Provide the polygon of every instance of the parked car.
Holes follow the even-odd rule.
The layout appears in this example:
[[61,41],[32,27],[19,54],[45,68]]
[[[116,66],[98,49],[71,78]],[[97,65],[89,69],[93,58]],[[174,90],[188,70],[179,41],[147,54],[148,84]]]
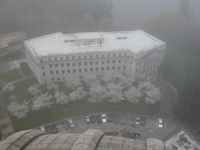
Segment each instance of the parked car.
[[108,114],[108,122],[111,122],[109,123],[113,122],[113,114]]
[[102,122],[105,123],[107,122],[106,115],[107,114],[102,114]]
[[75,128],[75,127],[74,123],[72,119],[67,120],[69,121],[70,127],[71,129]]
[[91,118],[90,119],[93,124],[96,123],[96,119],[94,115],[93,115],[89,117]]
[[90,117],[89,116],[85,116],[86,124],[90,124],[91,122],[90,121]]
[[136,118],[135,123],[136,121],[136,125],[139,125],[140,123],[140,118]]
[[113,121],[114,123],[118,123],[118,114],[114,114]]
[[163,128],[163,121],[160,117],[158,120],[158,126],[159,128]]
[[63,128],[66,130],[70,129],[69,128],[67,121],[63,121]]
[[48,126],[45,126],[45,129],[47,133],[52,134],[52,130],[50,125],[46,125]]
[[141,118],[141,125],[143,125],[144,126],[146,122],[145,119],[146,118]]
[[58,133],[58,129],[57,129],[56,125],[52,124],[52,129],[53,133]]
[[98,124],[102,123],[102,119],[100,115],[98,115],[96,116],[97,122]]
[[45,131],[45,126],[40,126],[40,130]]

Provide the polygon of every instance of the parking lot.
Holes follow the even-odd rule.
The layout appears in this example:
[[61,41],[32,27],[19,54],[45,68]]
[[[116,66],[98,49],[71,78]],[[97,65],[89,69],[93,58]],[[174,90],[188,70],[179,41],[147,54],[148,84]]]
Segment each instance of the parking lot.
[[[124,115],[119,115],[118,119],[118,123],[105,123],[97,124],[99,123],[90,124],[86,124],[85,118],[86,117],[82,115],[82,116],[72,118],[75,126],[75,128],[67,130],[64,129],[63,126],[62,122],[63,120],[58,122],[56,125],[58,132],[80,133],[82,133],[87,130],[90,129],[99,129],[105,132],[119,132],[119,130],[123,128],[127,128],[130,132],[137,133],[141,134],[141,135],[138,139],[142,140],[146,140],[148,138],[152,137],[157,138],[162,140],[163,139],[167,136],[175,131],[178,127],[179,126],[172,122],[174,121],[167,120],[163,120],[163,128],[159,128],[158,126],[158,122],[157,117],[152,117],[150,118],[146,117],[146,121],[144,126],[140,125],[136,125],[135,118],[136,117],[132,117]],[[68,120],[69,119],[64,119],[64,120]]]

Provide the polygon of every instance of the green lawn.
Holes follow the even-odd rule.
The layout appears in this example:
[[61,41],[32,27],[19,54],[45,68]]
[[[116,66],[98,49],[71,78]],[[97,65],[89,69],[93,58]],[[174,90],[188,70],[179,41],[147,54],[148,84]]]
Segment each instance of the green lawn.
[[[44,124],[69,117],[75,116],[88,113],[105,112],[117,112],[132,113],[141,114],[141,107],[143,108],[142,111],[143,110],[142,114],[151,115],[152,115],[157,111],[159,107],[159,102],[154,105],[150,105],[146,104],[143,100],[140,104],[136,105],[132,103],[125,101],[120,102],[116,104],[112,103],[109,103],[106,101],[102,103],[91,103],[87,102],[87,98],[83,99],[85,100],[75,102],[71,102],[66,105],[58,105],[56,104],[52,105],[52,107],[45,110],[36,111],[32,111],[28,114],[27,118],[17,120],[15,117],[11,117],[15,131],[18,131],[28,129]],[[14,86],[16,87],[14,92],[13,95],[17,96],[18,101],[23,102],[24,100],[27,101],[31,100],[31,96],[27,91],[28,88],[32,85],[36,84],[36,79],[32,79],[34,80],[28,80],[17,83]],[[9,96],[10,98],[11,93],[4,93],[2,96],[4,101],[6,105],[10,103]],[[70,90],[65,88],[63,83],[59,83],[59,88],[63,90],[67,93],[71,92]],[[67,112],[63,113],[61,111],[62,108],[67,108],[68,110]],[[45,86],[41,86],[41,90],[44,92],[46,90]]]
[[177,88],[178,88],[185,83],[185,79],[187,78],[187,70],[192,67],[198,64],[200,64],[200,56],[192,54],[186,53],[182,51],[174,49],[170,49],[170,47],[166,52],[164,60],[165,63],[170,63],[173,67],[173,73],[172,77],[169,80],[170,83]]
[[32,72],[28,65],[29,64],[20,64],[20,66],[25,75],[27,76],[32,74]]
[[3,80],[8,82],[13,81],[21,78],[20,77],[20,76],[17,70],[15,69],[7,71],[6,72],[0,73],[0,80]]

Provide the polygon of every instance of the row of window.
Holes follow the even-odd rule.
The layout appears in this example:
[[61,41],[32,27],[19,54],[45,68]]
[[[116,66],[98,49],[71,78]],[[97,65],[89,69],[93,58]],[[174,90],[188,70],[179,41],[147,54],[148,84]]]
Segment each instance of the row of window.
[[[115,53],[113,54],[98,54],[94,55],[93,53],[93,55],[89,55],[75,56],[60,57],[56,57],[48,58],[48,61],[52,61],[65,60],[69,60],[80,59],[95,58],[99,58],[110,57],[114,57],[127,56],[127,53]],[[41,59],[40,62],[43,62],[43,59]]]
[[158,57],[154,58],[151,58],[153,59],[144,62],[143,67],[143,73],[144,73],[152,69],[156,69],[154,68],[159,67],[160,63],[160,57],[156,58]]
[[[66,63],[67,68],[68,67],[73,66],[79,66],[86,65],[84,66],[89,65],[97,64],[96,65],[108,63],[106,64],[112,64],[110,63],[114,64],[118,62],[119,63],[123,62],[121,61],[123,60],[114,60],[110,61],[112,60],[107,60],[106,62],[102,61],[102,62],[97,61],[95,62],[92,61],[88,62],[82,62],[74,63],[76,62],[70,63]],[[53,68],[53,66],[58,67],[59,67],[59,64],[56,64],[52,65],[54,64],[49,64],[49,68]],[[63,63],[60,64],[61,67],[65,67],[65,64]],[[41,70],[44,70],[44,66],[40,67],[43,69]]]
[[[54,72],[55,71],[50,71],[51,76],[52,75],[54,74],[58,74],[73,73],[78,73],[87,72],[100,71],[104,71],[115,70],[119,70],[124,69],[125,71],[126,67],[127,66],[123,66],[123,68],[120,66],[116,67],[115,66],[111,67],[105,67],[97,68],[93,69],[95,68],[89,68],[91,69],[86,68],[82,69],[83,68],[78,69],[74,69],[70,70],[72,69],[65,70],[61,70],[61,71],[57,70]],[[43,73],[43,76],[45,76],[45,73]]]

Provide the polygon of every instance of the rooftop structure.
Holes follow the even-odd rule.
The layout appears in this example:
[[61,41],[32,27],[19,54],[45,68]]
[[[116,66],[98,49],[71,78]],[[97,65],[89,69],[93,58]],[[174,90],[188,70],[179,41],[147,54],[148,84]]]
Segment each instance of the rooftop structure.
[[200,150],[200,145],[196,142],[195,141],[195,140],[183,131],[180,131],[179,133],[167,141],[165,142],[165,146],[167,150],[184,150],[182,149],[191,150]]
[[[13,150],[17,149],[24,150],[41,150],[39,149],[46,150],[62,150],[60,149],[67,150],[103,150],[107,149],[112,150],[164,150],[164,148],[161,140],[155,139],[156,140],[150,139],[150,142],[147,138],[147,143],[151,142],[149,147],[149,144],[146,144],[146,142],[132,139],[128,138],[110,136],[106,136],[101,130],[91,129],[90,129],[85,132],[81,134],[69,133],[65,132],[56,134],[47,134],[46,132],[38,130],[29,130],[18,132],[9,137],[0,143],[0,149],[3,150]],[[158,141],[156,142],[152,142],[153,141]]]
[[165,43],[146,33],[140,30],[139,30],[134,31],[114,32],[94,32],[70,34],[64,34],[60,33],[60,32],[32,39],[25,41],[25,44],[34,55],[35,58],[43,57],[51,55],[70,54],[82,53],[93,52],[104,52],[111,51],[128,50],[134,53],[135,54],[153,49],[165,45]]

